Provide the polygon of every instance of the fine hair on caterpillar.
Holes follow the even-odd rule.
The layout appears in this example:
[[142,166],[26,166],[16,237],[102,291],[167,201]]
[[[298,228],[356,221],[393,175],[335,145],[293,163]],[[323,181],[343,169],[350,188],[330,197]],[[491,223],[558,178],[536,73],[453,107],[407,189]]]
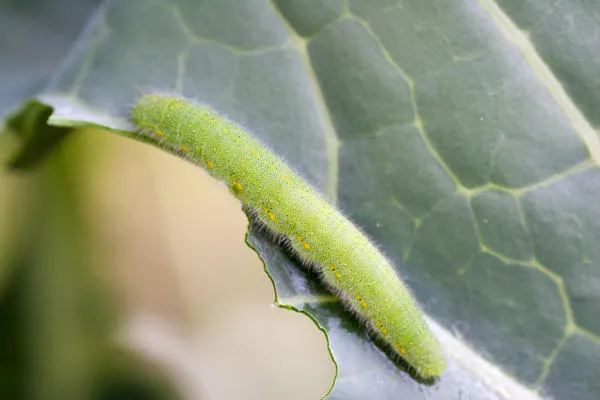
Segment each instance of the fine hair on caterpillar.
[[[247,216],[251,225],[249,229],[256,230],[258,234],[267,236],[268,240],[279,245],[288,257],[304,267],[304,271],[309,277],[318,281],[330,292],[341,298],[340,293],[337,293],[335,288],[327,286],[320,273],[322,266],[316,264],[312,261],[303,258],[296,252],[291,244],[290,239],[286,237],[274,232],[256,216],[256,212],[250,207],[243,205],[243,211]],[[416,369],[394,351],[393,347],[378,336],[376,330],[367,323],[367,321],[362,320],[360,315],[358,314],[342,300],[341,303],[347,311],[351,313],[355,319],[362,323],[365,328],[365,332],[372,340],[390,359],[395,365],[405,371],[414,379],[423,384],[429,385],[435,383],[437,376],[424,377],[420,375]]]
[[317,271],[324,286],[341,299],[345,306],[379,339],[391,348],[395,357],[400,357],[414,368],[418,376],[426,379],[438,376],[446,369],[446,362],[438,341],[428,328],[418,304],[389,261],[372,241],[353,223],[340,212],[278,157],[242,128],[208,108],[179,97],[160,94],[142,95],[132,110],[132,119],[141,135],[150,135],[157,144],[170,152],[202,166],[209,174],[227,185],[233,195],[243,203],[248,214],[267,230],[274,240],[284,246],[306,265]]

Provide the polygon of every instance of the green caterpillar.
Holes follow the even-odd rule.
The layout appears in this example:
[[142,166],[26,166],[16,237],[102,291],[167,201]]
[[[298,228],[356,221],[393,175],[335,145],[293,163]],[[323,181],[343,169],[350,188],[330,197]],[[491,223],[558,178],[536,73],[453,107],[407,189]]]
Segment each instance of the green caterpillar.
[[212,176],[226,183],[234,195],[272,232],[285,238],[293,250],[303,261],[316,266],[325,285],[397,354],[407,361],[424,379],[438,376],[446,369],[446,362],[438,342],[425,323],[422,313],[406,286],[399,278],[388,260],[360,230],[283,162],[241,128],[207,108],[184,99],[160,94],[142,95],[133,108],[132,119],[142,135],[150,135],[165,148],[204,167]]

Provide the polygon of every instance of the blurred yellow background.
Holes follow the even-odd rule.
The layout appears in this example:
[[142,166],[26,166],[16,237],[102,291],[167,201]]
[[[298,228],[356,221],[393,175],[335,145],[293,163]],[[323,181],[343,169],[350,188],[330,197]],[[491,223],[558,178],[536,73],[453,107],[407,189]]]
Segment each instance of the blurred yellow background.
[[[117,304],[119,325],[112,335],[114,340],[136,350],[147,360],[166,374],[186,399],[318,399],[328,391],[335,373],[323,333],[306,316],[272,306],[274,299],[273,289],[259,258],[244,242],[248,222],[239,203],[222,184],[212,179],[203,170],[147,145],[104,132],[87,130],[78,132],[64,144],[65,150],[85,158],[77,185],[82,199],[86,247],[95,277],[110,288],[110,300]],[[18,215],[15,208],[25,200],[26,177],[16,178],[4,172],[0,180],[0,246],[8,246],[7,228],[9,217]]]

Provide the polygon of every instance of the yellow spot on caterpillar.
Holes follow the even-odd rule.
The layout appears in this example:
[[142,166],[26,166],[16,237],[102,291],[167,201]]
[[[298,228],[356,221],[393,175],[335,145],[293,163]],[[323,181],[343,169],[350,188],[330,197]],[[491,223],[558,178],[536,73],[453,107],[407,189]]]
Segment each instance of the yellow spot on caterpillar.
[[388,333],[387,329],[384,326],[382,322],[378,322],[377,325],[377,326],[381,331],[383,335],[384,333],[384,335]]
[[156,131],[158,132],[156,132],[158,136],[163,137],[164,135],[163,131],[159,130]]
[[182,147],[181,145],[181,149],[183,152],[187,152],[189,150],[187,146],[183,145]]
[[403,356],[404,355],[406,354],[406,349],[405,351],[404,347],[399,344],[396,344],[395,346]]
[[283,175],[280,175],[282,179],[288,183],[291,183],[291,180],[287,177]]
[[268,215],[271,220],[275,221],[276,219],[275,215],[267,208],[265,206],[263,209],[267,215]]
[[254,156],[257,156],[258,155],[257,151],[252,147],[247,145],[246,144],[245,149],[250,151]]
[[297,236],[298,241],[302,244],[305,249],[310,249],[310,245],[308,243],[304,241],[303,237],[299,236]]
[[336,272],[336,267],[334,265],[330,265],[329,269],[333,272],[334,272],[337,279],[341,279],[342,276],[341,275],[339,272]]
[[360,295],[357,295],[356,298],[361,304],[363,308],[367,308],[367,304]]
[[209,160],[210,161],[206,161],[206,165],[210,168],[213,168],[214,167],[214,163],[213,162]]
[[231,179],[233,180],[232,181],[233,187],[236,192],[241,192],[243,189],[243,187],[241,183],[235,177]]

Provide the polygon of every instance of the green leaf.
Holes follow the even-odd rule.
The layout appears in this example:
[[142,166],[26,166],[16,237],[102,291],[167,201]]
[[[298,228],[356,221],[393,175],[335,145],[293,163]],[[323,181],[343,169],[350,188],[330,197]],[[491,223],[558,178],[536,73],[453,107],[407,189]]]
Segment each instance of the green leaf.
[[600,324],[597,316],[600,304],[600,212],[594,201],[600,196],[599,85],[600,1],[566,0],[549,4],[540,1],[392,0],[249,0],[245,1],[142,0],[110,3],[98,10],[70,58],[41,97],[56,109],[50,120],[56,125],[97,124],[122,132],[132,128],[126,117],[139,92],[169,91],[202,101],[247,127],[331,199],[383,248],[429,314],[449,356],[449,371],[433,386],[421,386],[387,358],[333,297],[260,233],[252,230],[247,239],[263,258],[277,289],[279,303],[309,314],[326,333],[339,370],[330,398],[475,398],[534,398],[543,394],[559,399],[592,399],[600,397]]
[[85,23],[92,10],[99,4],[101,0],[0,0],[0,53],[2,61],[0,65],[0,117],[15,109],[24,98],[38,94],[48,83],[49,78],[56,72]]
[[22,143],[19,151],[14,151],[14,155],[12,160],[6,163],[7,166],[17,169],[23,169],[32,167],[39,164],[43,159],[47,155],[56,149],[72,131],[70,128],[66,128],[53,126],[47,124],[48,118],[53,112],[52,108],[33,100],[27,103],[20,111],[7,120],[6,125],[6,130],[16,135],[20,138]]

